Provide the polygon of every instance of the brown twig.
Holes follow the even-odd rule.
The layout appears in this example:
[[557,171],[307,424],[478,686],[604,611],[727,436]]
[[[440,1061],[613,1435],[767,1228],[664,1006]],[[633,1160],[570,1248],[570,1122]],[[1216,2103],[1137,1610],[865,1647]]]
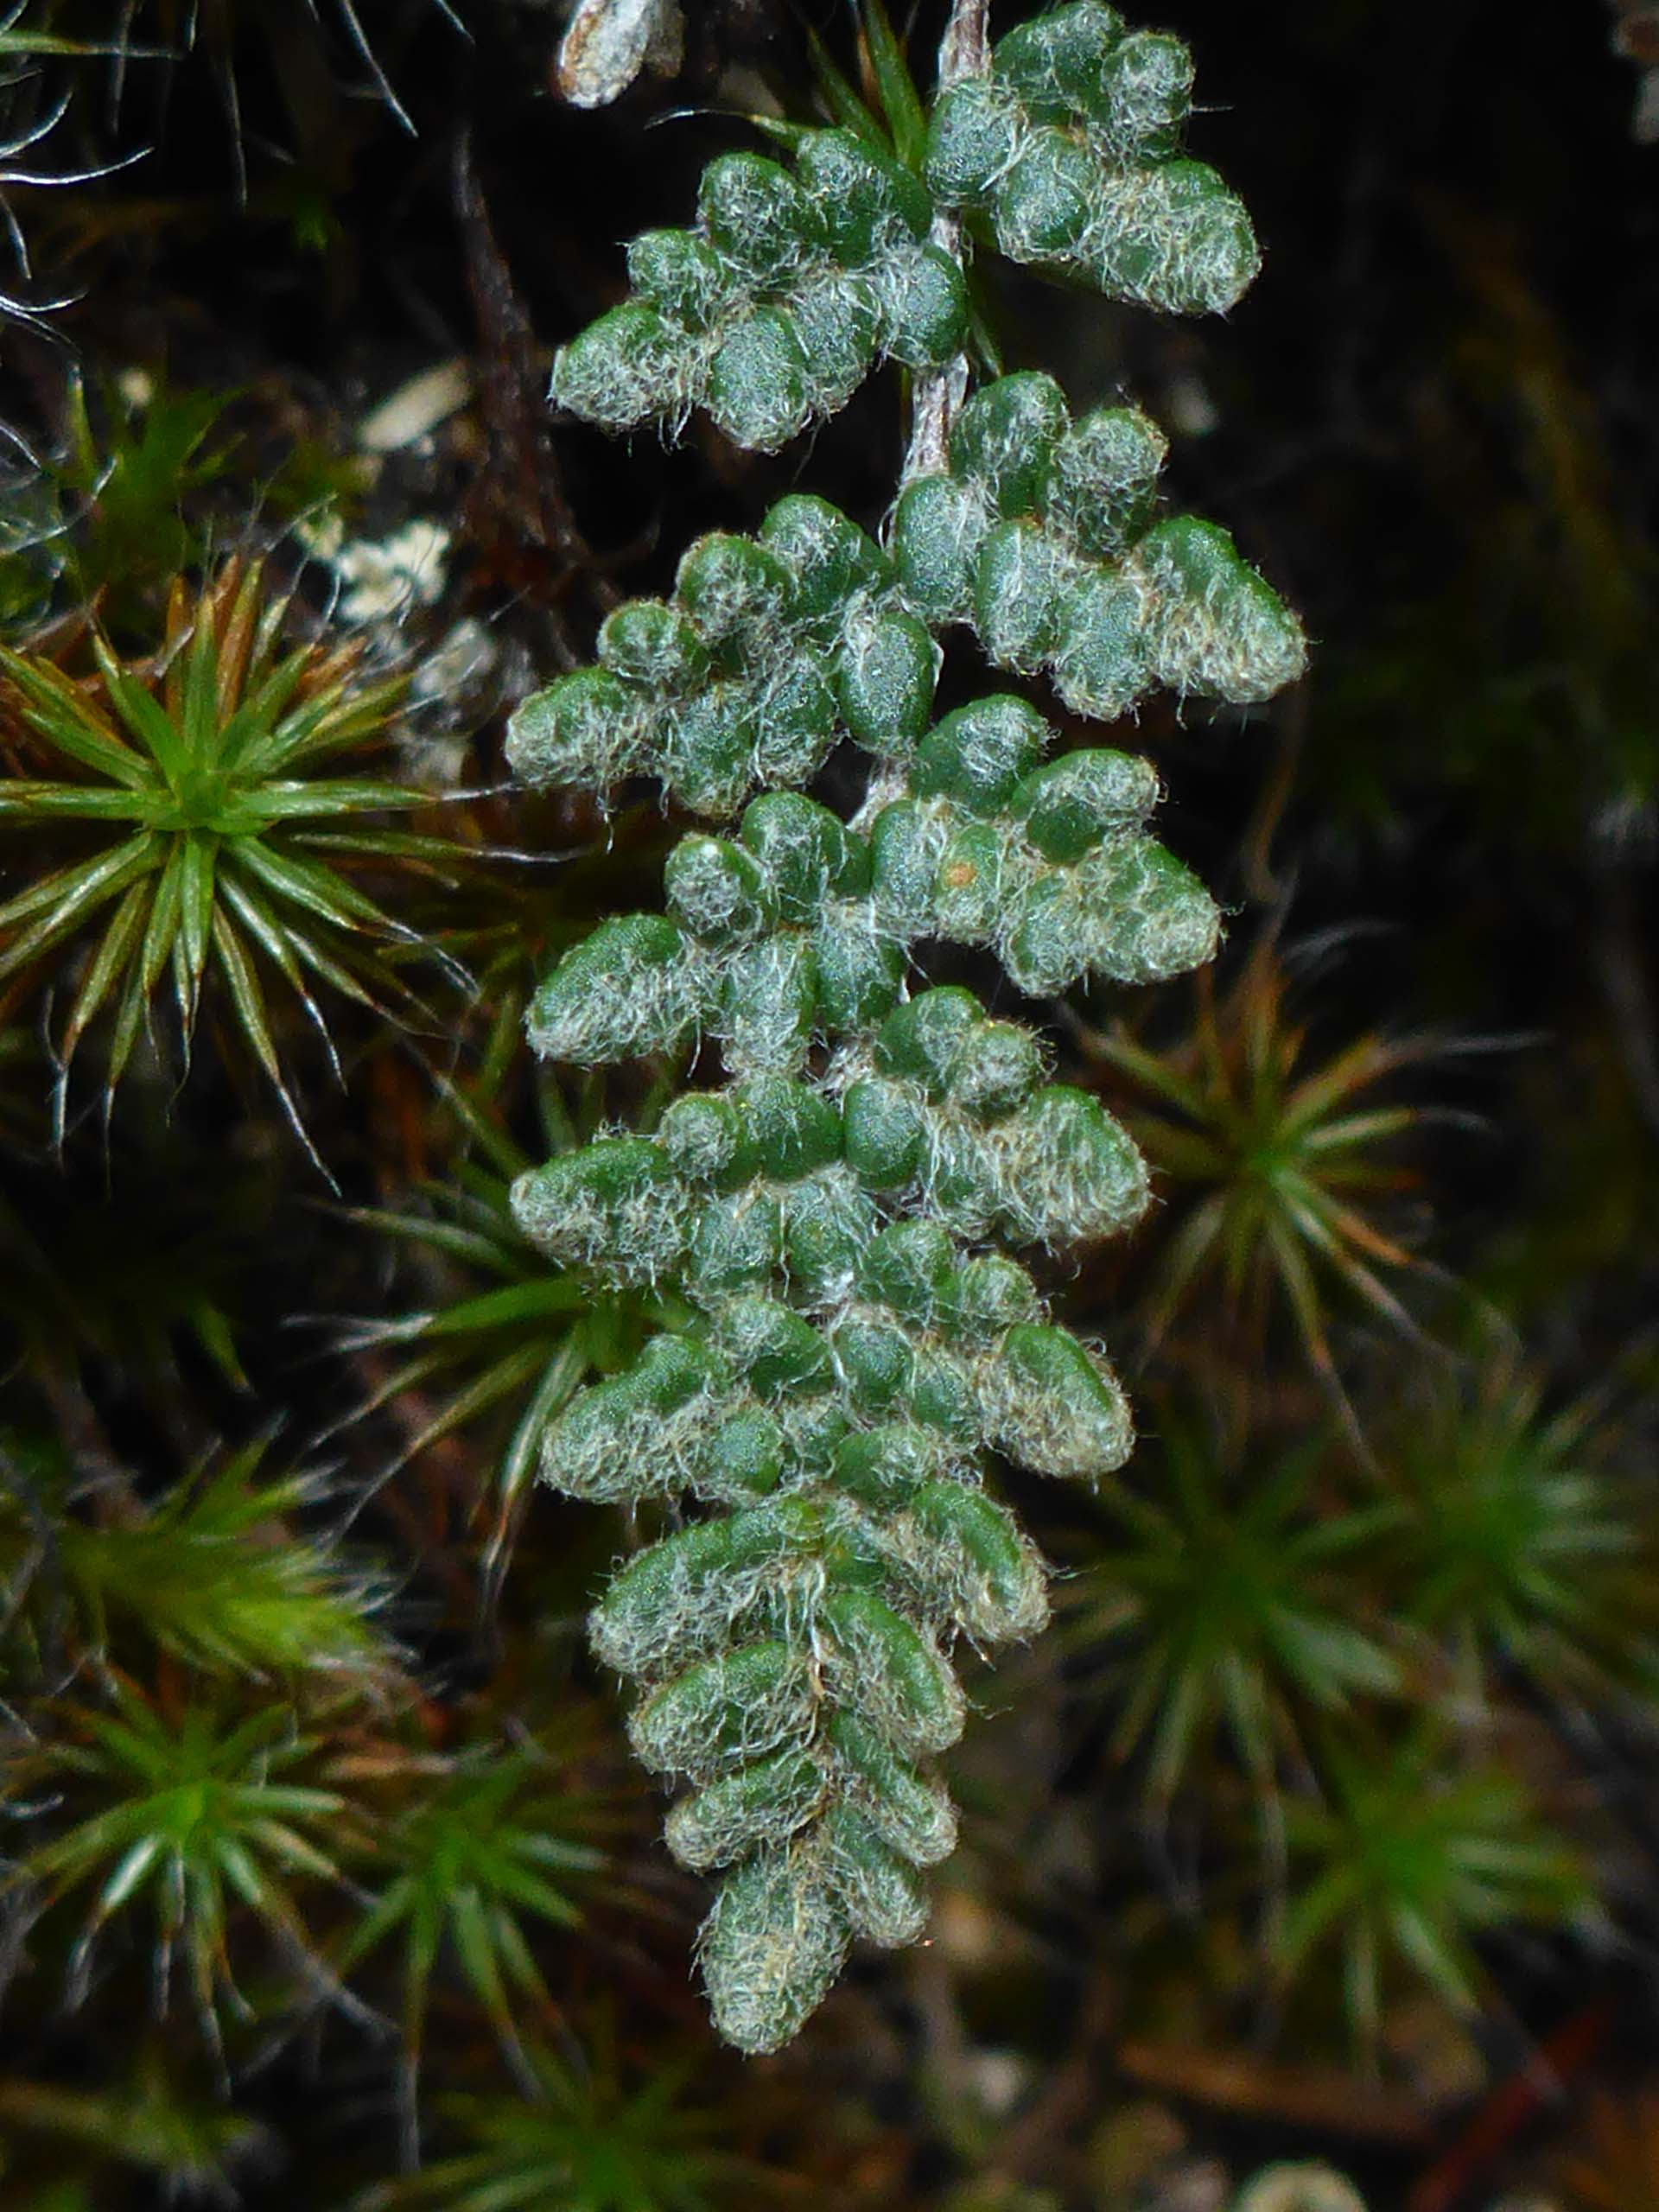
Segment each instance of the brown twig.
[[1128,2040],[1116,2046],[1112,2061],[1125,2080],[1154,2094],[1254,2122],[1269,2121],[1279,2127],[1406,2149],[1427,2149],[1433,2139],[1435,2116],[1392,2087],[1374,2086],[1338,2068],[1274,2062],[1256,2052]]
[[[468,499],[474,539],[489,547],[514,588],[531,589],[545,608],[563,657],[574,663],[577,653],[561,602],[575,578],[594,575],[598,565],[563,490],[544,396],[544,374],[532,328],[497,239],[475,165],[469,130],[457,139],[454,160],[454,200],[467,280],[480,339],[479,399],[486,441],[486,458]],[[596,594],[604,600],[607,588],[595,582]]]
[[1563,2102],[1573,2078],[1581,2074],[1605,2046],[1616,2023],[1613,2005],[1605,1999],[1591,2001],[1557,2027],[1521,2069],[1497,2086],[1442,2157],[1419,2180],[1408,2200],[1408,2212],[1453,2212],[1523,2129],[1541,2113]]

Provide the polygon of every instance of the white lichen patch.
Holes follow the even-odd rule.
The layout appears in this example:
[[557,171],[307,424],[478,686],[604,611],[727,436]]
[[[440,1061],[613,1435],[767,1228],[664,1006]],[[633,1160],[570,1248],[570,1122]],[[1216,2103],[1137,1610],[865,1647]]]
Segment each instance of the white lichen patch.
[[346,623],[365,626],[397,620],[412,609],[434,607],[442,595],[448,583],[448,560],[454,540],[454,532],[434,520],[417,518],[384,540],[347,540],[331,558],[340,588],[340,613]]
[[580,0],[562,41],[555,69],[558,90],[574,105],[588,109],[608,105],[620,97],[645,68],[667,78],[677,73],[683,56],[684,22],[677,0]]

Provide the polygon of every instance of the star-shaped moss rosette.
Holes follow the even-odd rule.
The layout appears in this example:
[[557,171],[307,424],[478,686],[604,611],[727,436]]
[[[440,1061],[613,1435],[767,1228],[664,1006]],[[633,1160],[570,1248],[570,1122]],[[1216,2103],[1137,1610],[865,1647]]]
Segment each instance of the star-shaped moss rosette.
[[[187,1052],[208,976],[221,984],[240,1031],[298,1128],[268,1009],[265,980],[274,974],[322,1028],[315,986],[393,1017],[416,1015],[420,1005],[390,957],[422,944],[353,880],[353,871],[453,867],[457,849],[446,840],[386,829],[383,818],[424,803],[423,795],[390,780],[316,772],[322,766],[383,748],[404,692],[400,680],[358,681],[355,654],[311,643],[281,648],[287,601],[270,590],[261,564],[230,561],[197,595],[175,584],[157,657],[124,664],[101,639],[95,642],[98,677],[77,681],[44,656],[0,650],[0,712],[13,717],[19,744],[66,773],[0,779],[0,823],[79,837],[82,855],[35,876],[0,904],[0,980],[48,976],[51,955],[86,937],[91,948],[75,969],[59,1050],[64,1072],[97,1017],[113,1009],[105,1088],[111,1098],[167,982]],[[20,839],[6,853],[13,870],[32,849]]]
[[1255,277],[1261,258],[1248,212],[1214,169],[1180,154],[1193,83],[1192,57],[1179,39],[1160,32],[1128,30],[1117,11],[1094,0],[1077,0],[1011,30],[993,49],[990,72],[947,88],[934,106],[925,168],[928,187],[942,205],[983,214],[999,250],[1010,259],[1090,285],[1118,299],[1181,315],[1225,311]]
[[8,1887],[35,1887],[51,1908],[83,1913],[67,1993],[72,2005],[84,1999],[100,1941],[116,1924],[153,1930],[156,2011],[166,2012],[175,1972],[182,1970],[205,2040],[221,2052],[225,2009],[242,2006],[235,1976],[248,1965],[248,1948],[275,1953],[317,1987],[325,1975],[305,1917],[320,1885],[344,1881],[325,1847],[336,1840],[346,1804],[339,1792],[315,1785],[316,1737],[303,1734],[296,1708],[278,1698],[243,1718],[211,1691],[153,1703],[135,1686],[118,1684],[105,1705],[66,1705],[58,1731],[38,1738],[17,1764],[17,1776],[50,1810],[37,1824],[40,1838],[14,1860]]
[[1480,1939],[1508,1923],[1547,1929],[1596,1915],[1595,1872],[1551,1825],[1535,1790],[1500,1764],[1479,1758],[1457,1742],[1439,1715],[1430,1715],[1400,1739],[1332,1735],[1319,1750],[1323,1795],[1286,1800],[1289,1879],[1285,1915],[1272,1944],[1275,1970],[1285,1985],[1320,1976],[1325,1988],[1339,1983],[1359,2050],[1373,2063],[1380,2044],[1385,1998],[1393,1987],[1427,1985],[1457,2014],[1473,2015],[1488,1972]]
[[963,344],[969,312],[961,268],[929,240],[933,204],[919,179],[874,146],[841,129],[798,132],[793,168],[747,151],[721,156],[703,173],[696,229],[652,231],[634,239],[627,251],[631,296],[563,348],[555,364],[550,397],[574,414],[614,431],[656,423],[676,435],[695,408],[704,407],[724,435],[739,446],[773,452],[816,418],[838,411],[884,357],[918,371],[943,365]]

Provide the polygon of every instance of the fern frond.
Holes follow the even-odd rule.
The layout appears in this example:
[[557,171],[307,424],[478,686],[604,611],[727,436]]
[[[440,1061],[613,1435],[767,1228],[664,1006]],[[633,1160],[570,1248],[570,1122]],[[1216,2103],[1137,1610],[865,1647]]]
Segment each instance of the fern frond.
[[[952,1650],[1029,1637],[1048,1614],[1043,1562],[986,1480],[993,1452],[1050,1476],[1095,1483],[1122,1465],[1133,1440],[1127,1400],[1102,1351],[1056,1324],[1016,1249],[1068,1250],[1131,1226],[1148,1201],[1145,1168],[1130,1138],[1086,1092],[1051,1080],[1042,1042],[960,986],[912,988],[924,942],[988,949],[1018,990],[1041,1000],[1088,978],[1145,984],[1207,960],[1219,932],[1214,902],[1147,828],[1160,791],[1149,764],[1118,751],[1061,752],[1041,712],[1007,691],[935,715],[941,632],[968,624],[995,667],[1052,676],[1068,705],[1116,717],[1158,686],[1247,703],[1296,678],[1306,652],[1297,621],[1216,527],[1154,513],[1163,440],[1128,408],[1073,420],[1050,378],[996,379],[960,410],[935,466],[923,441],[884,546],[825,501],[797,493],[774,506],[756,537],[707,537],[686,553],[671,601],[628,604],[608,617],[594,666],[563,677],[518,710],[508,753],[524,781],[611,788],[641,773],[728,832],[684,836],[666,861],[667,913],[620,916],[567,953],[536,995],[527,1026],[541,1054],[585,1066],[715,1043],[726,1086],[677,1097],[652,1136],[601,1135],[516,1183],[516,1217],[544,1253],[607,1285],[676,1294],[691,1318],[652,1337],[631,1368],[578,1394],[546,1435],[545,1478],[589,1500],[690,1503],[692,1517],[623,1567],[591,1620],[600,1656],[642,1687],[629,1731],[644,1763],[690,1785],[668,1819],[669,1846],[691,1868],[726,1870],[701,1949],[717,2026],[743,2050],[777,2049],[827,1993],[855,1937],[906,1944],[926,1924],[925,1871],[951,1850],[957,1818],[933,1764],[964,1726]],[[937,372],[967,342],[955,214],[980,188],[944,181],[944,140],[968,96],[1003,103],[1027,222],[1040,164],[1081,167],[1097,200],[1083,260],[1117,296],[1185,308],[1226,304],[1255,265],[1247,223],[1212,174],[1173,159],[1189,67],[1175,41],[1127,37],[1108,8],[1059,10],[1002,41],[990,77],[947,91],[934,112],[925,182],[849,130],[800,133],[794,168],[733,154],[706,173],[697,231],[650,233],[630,251],[634,296],[560,354],[553,397],[608,428],[680,421],[698,404],[737,442],[770,450],[845,400],[882,353]],[[850,821],[801,790],[844,740],[868,758],[866,795]]]

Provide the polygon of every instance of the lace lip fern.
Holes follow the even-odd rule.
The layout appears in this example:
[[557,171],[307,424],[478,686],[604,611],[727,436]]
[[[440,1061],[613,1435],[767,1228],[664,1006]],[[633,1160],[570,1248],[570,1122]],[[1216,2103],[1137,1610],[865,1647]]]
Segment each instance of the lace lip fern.
[[[690,1784],[668,1819],[670,1848],[691,1869],[727,1870],[701,1946],[717,2028],[750,2052],[785,2044],[829,1991],[855,1936],[902,1945],[926,1925],[924,1870],[952,1849],[957,1816],[931,1764],[962,1732],[966,1705],[949,1653],[1031,1636],[1047,1617],[1043,1563],[985,1482],[989,1450],[1052,1476],[1097,1481],[1128,1456],[1133,1426],[1120,1384],[1099,1351],[1055,1324],[1013,1247],[1065,1249],[1127,1229],[1147,1204],[1146,1169],[1129,1137],[1085,1091],[1051,1081],[1043,1045],[962,988],[912,988],[912,947],[936,939],[990,950],[1020,991],[1048,999],[1087,976],[1149,983],[1209,958],[1219,918],[1203,887],[1147,830],[1160,788],[1148,763],[1116,750],[1058,753],[1042,714],[1007,691],[934,716],[944,634],[965,627],[995,668],[1049,680],[1072,709],[1115,720],[1160,686],[1245,703],[1294,681],[1306,656],[1296,619],[1214,524],[1158,512],[1163,438],[1133,407],[1073,414],[1046,374],[999,376],[967,399],[966,225],[1016,258],[1122,298],[1182,311],[1229,305],[1256,266],[1248,217],[1215,173],[1179,156],[1192,64],[1177,40],[1128,29],[1101,0],[1073,0],[987,46],[983,0],[957,0],[942,51],[942,91],[906,163],[853,128],[792,132],[793,166],[734,153],[706,172],[696,230],[648,232],[629,252],[633,295],[557,356],[554,397],[607,428],[679,424],[698,405],[734,441],[769,452],[846,399],[884,356],[918,371],[911,454],[885,544],[821,499],[785,497],[752,537],[706,537],[684,554],[671,600],[627,603],[606,620],[594,665],[560,678],[515,715],[508,756],[526,782],[611,787],[647,772],[713,826],[682,838],[665,864],[668,913],[617,917],[567,953],[534,998],[528,1028],[543,1056],[587,1065],[717,1042],[726,1086],[677,1096],[652,1136],[604,1135],[518,1179],[515,1212],[544,1253],[617,1287],[677,1292],[688,1304],[626,1370],[577,1395],[545,1437],[544,1478],[594,1501],[693,1500],[698,1515],[626,1562],[592,1617],[600,1656],[644,1686],[629,1731],[645,1764]],[[868,791],[850,822],[799,791],[843,740],[869,757]]]

